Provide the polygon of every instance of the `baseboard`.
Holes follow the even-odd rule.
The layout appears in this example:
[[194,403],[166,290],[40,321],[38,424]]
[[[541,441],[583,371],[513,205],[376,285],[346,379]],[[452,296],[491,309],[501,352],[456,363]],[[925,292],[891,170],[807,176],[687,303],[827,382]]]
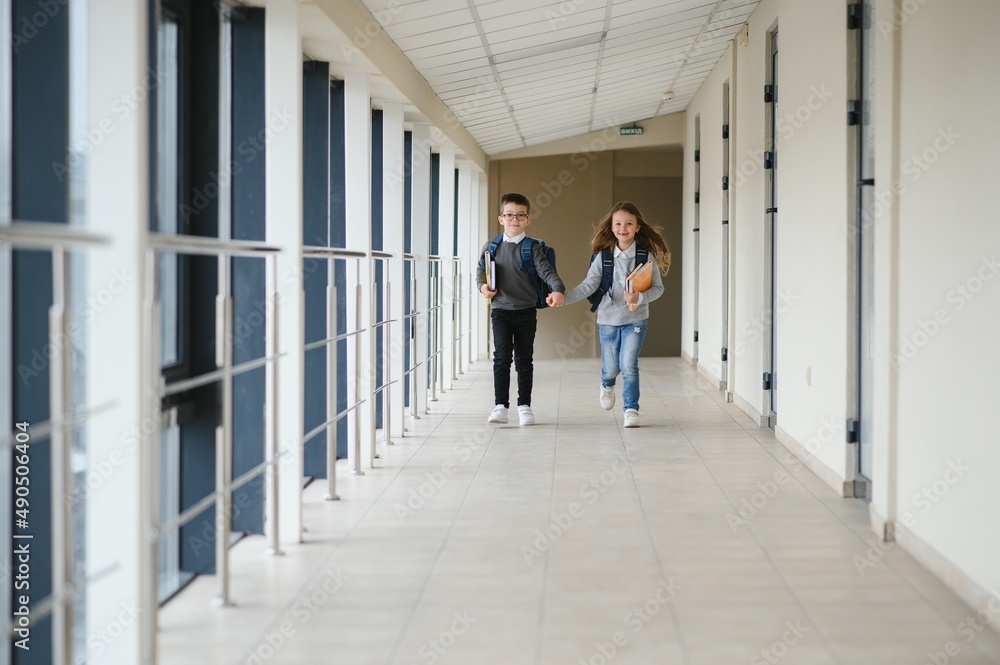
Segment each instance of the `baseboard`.
[[895,542],[899,545],[918,562],[965,602],[976,614],[976,618],[981,621],[981,617],[987,616],[989,625],[996,631],[1000,633],[1000,611],[996,611],[1000,604],[1000,588],[987,589],[971,578],[946,558],[932,546],[911,531],[898,524],[895,529]]
[[682,351],[681,357],[683,361],[691,365],[697,365],[697,358],[691,355],[684,351]]
[[850,496],[854,493],[848,488],[853,484],[841,477],[812,454],[789,434],[776,425],[775,430],[775,438],[791,452],[811,471],[825,483],[840,497]]
[[725,390],[726,386],[725,382],[720,380],[719,378],[712,375],[705,365],[698,363],[697,365],[697,369],[700,375],[704,378],[717,390]]
[[768,425],[767,418],[761,415],[757,410],[738,394],[734,392],[731,394],[733,398],[732,400],[735,405],[761,427],[767,427]]

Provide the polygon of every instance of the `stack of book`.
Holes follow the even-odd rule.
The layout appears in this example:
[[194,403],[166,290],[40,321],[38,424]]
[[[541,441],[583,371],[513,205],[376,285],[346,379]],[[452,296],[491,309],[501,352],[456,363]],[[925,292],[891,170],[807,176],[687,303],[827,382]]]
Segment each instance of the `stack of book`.
[[[626,292],[643,292],[650,288],[652,281],[652,262],[646,262],[636,267],[626,278]],[[630,303],[628,305],[629,311],[635,311],[639,305]]]

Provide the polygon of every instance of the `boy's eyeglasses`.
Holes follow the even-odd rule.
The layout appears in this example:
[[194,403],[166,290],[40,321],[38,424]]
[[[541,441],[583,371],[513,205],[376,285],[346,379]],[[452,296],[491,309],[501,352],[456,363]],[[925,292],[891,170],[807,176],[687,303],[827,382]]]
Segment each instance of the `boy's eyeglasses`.
[[516,218],[517,220],[522,222],[527,220],[528,215],[524,213],[511,214],[513,213],[505,213],[501,215],[504,220],[509,222],[514,220]]

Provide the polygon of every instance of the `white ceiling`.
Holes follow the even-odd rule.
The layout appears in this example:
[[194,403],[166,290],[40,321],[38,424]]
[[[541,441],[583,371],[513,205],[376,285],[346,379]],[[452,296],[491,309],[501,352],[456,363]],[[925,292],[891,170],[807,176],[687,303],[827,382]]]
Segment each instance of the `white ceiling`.
[[[760,0],[362,0],[369,10],[381,19],[385,31],[487,154],[495,154],[683,110]],[[673,100],[664,101],[663,92],[674,91]]]

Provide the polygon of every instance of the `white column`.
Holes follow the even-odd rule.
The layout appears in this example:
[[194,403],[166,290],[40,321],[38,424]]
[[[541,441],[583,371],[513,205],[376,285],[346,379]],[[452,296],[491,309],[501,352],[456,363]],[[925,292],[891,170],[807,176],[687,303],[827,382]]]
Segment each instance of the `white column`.
[[[160,360],[152,358],[151,335],[160,333],[149,329],[143,321],[143,281],[148,238],[148,95],[131,96],[136,105],[123,117],[113,116],[114,130],[90,151],[86,177],[86,221],[89,231],[109,237],[111,243],[88,251],[85,263],[88,297],[114,286],[121,289],[87,327],[85,353],[87,402],[91,405],[114,405],[91,417],[86,424],[88,478],[103,478],[86,492],[86,624],[92,633],[115,624],[120,631],[112,641],[87,640],[88,664],[151,663],[155,655],[156,609],[153,548],[148,541],[155,514],[143,491],[145,477],[158,471],[158,460],[149,455],[149,432],[156,429],[148,411],[157,377],[152,373]],[[89,115],[93,126],[108,119],[108,111],[124,92],[149,89],[147,3],[121,3],[117,0],[91,0],[89,7]],[[117,620],[125,608],[138,608],[139,621],[124,622]]]
[[469,324],[470,328],[468,344],[468,359],[469,365],[479,359],[479,346],[478,341],[482,324],[480,296],[475,279],[480,252],[483,243],[480,239],[480,226],[481,222],[480,203],[480,192],[479,188],[480,174],[479,168],[473,165],[471,170],[469,186],[470,190],[468,248],[471,260],[468,289],[469,297],[469,305],[468,310],[470,319]]
[[442,307],[442,348],[441,361],[442,390],[451,389],[454,375],[456,324],[452,303],[455,293],[453,284],[454,264],[454,242],[455,184],[454,180],[455,158],[454,148],[448,144],[440,147],[439,208],[439,254],[441,258],[441,271],[442,277],[440,295]]
[[[366,256],[361,263],[359,276],[361,283],[361,326],[368,330],[359,336],[361,341],[361,362],[360,383],[355,389],[357,397],[365,401],[352,418],[356,423],[361,444],[361,467],[366,470],[373,467],[372,444],[375,434],[375,410],[371,392],[375,384],[375,340],[371,296],[374,271],[372,265],[371,191],[371,108],[369,77],[365,72],[348,71],[345,75],[345,154],[348,167],[345,171],[346,244],[349,250],[365,252]],[[354,439],[349,437],[349,459],[353,469]],[[353,322],[353,308],[348,312],[349,320]],[[355,375],[349,371],[349,385]]]
[[472,225],[472,180],[475,170],[473,164],[467,160],[463,160],[458,163],[459,174],[458,189],[458,238],[459,256],[461,260],[460,289],[458,295],[462,300],[458,325],[461,340],[457,351],[459,358],[458,372],[463,375],[470,359],[470,312],[472,305],[470,284],[474,283],[477,261],[477,250],[471,250],[472,238],[475,234]]
[[[901,167],[904,158],[901,154],[898,127],[901,120],[899,84],[901,74],[900,41],[903,37],[901,29],[895,29],[876,47],[876,92],[878,102],[875,106],[876,143],[874,147],[877,153],[875,180],[881,193],[893,192],[890,203],[878,217],[861,222],[874,225],[874,298],[882,314],[875,326],[875,351],[872,410],[872,494],[869,506],[870,523],[875,534],[888,540],[894,540],[899,508],[898,483],[899,417],[898,376],[893,359],[899,357],[899,317],[901,252],[899,239],[900,225],[899,197],[892,188],[883,183],[901,183]],[[874,25],[892,24],[900,3],[876,2],[874,6],[875,18]],[[876,39],[873,29],[871,38]]]
[[415,310],[420,314],[414,319],[416,342],[416,355],[414,362],[420,364],[417,370],[415,402],[417,417],[427,413],[428,358],[428,344],[429,318],[427,312],[429,304],[429,265],[430,191],[430,125],[415,124],[412,133],[412,163],[411,248],[414,259],[414,278],[416,285]]
[[[479,214],[477,227],[479,235],[479,246],[485,244],[490,235],[491,229],[496,228],[491,220],[495,219],[496,209],[493,201],[489,201],[488,190],[488,182],[485,174],[481,174],[479,178]],[[493,351],[490,342],[490,324],[487,304],[484,298],[478,298],[479,305],[477,312],[477,319],[481,322],[477,338],[477,359],[488,361],[491,357]]]
[[302,525],[301,507],[303,468],[304,302],[302,279],[302,73],[299,25],[299,3],[295,0],[268,0],[265,17],[265,116],[269,124],[277,118],[284,118],[288,128],[272,134],[265,156],[266,240],[283,248],[276,262],[277,280],[277,351],[282,355],[277,364],[276,391],[276,435],[280,452],[278,504],[278,536],[281,543],[301,543]]
[[386,338],[386,360],[390,369],[390,380],[398,380],[389,389],[391,408],[389,438],[401,437],[403,432],[404,398],[405,345],[409,340],[404,336],[403,315],[407,285],[404,281],[404,156],[404,106],[400,103],[386,103],[383,108],[383,161],[384,169],[383,188],[384,250],[395,255],[388,265],[388,281],[390,285],[390,317],[398,322],[390,324],[389,334]]

